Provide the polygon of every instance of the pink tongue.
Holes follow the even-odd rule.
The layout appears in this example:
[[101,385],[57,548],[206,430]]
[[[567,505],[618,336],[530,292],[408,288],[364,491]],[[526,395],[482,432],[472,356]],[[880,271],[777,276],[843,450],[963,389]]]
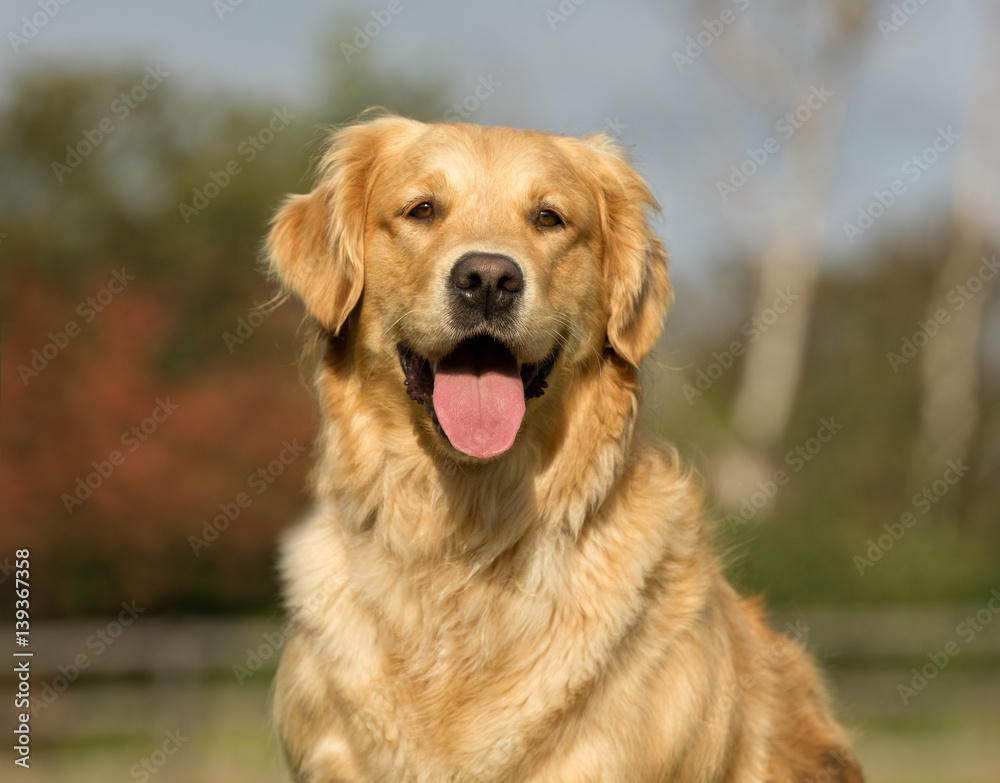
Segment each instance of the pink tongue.
[[468,455],[479,458],[487,458],[505,452],[513,443],[525,412],[524,388],[513,356],[501,366],[477,367],[474,360],[442,361],[434,376],[433,405],[439,422],[453,447]]

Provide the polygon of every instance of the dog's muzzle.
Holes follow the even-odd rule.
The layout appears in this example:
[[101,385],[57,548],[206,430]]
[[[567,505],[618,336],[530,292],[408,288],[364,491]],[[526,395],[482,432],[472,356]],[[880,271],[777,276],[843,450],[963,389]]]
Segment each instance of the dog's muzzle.
[[520,364],[512,352],[501,342],[491,337],[481,335],[461,341],[444,359],[433,363],[417,354],[404,343],[398,343],[397,349],[409,396],[426,408],[435,425],[457,450],[471,456],[485,459],[503,453],[513,445],[529,400],[543,395],[547,385],[546,380],[560,353],[560,344],[542,363]]

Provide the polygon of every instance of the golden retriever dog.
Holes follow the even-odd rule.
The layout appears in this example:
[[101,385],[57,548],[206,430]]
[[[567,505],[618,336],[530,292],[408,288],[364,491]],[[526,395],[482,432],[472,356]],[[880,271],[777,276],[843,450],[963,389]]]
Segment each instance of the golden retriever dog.
[[649,225],[656,201],[609,137],[567,138],[540,132],[454,123],[429,124],[381,114],[332,133],[312,193],[290,197],[275,218],[267,243],[269,264],[284,287],[302,301],[319,335],[315,386],[322,414],[313,478],[314,511],[282,541],[281,570],[293,626],[276,677],[273,715],[295,779],[306,782],[361,781],[745,782],[862,781],[862,776],[814,667],[797,643],[768,629],[757,604],[731,589],[711,549],[698,484],[673,451],[635,430],[642,362],[657,341],[671,293],[664,249]]

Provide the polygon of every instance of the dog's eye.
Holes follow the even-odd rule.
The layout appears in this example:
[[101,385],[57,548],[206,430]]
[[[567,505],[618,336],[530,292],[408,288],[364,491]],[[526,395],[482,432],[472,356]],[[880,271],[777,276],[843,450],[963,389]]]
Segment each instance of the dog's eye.
[[555,211],[548,209],[543,209],[538,214],[536,221],[540,227],[549,228],[564,224],[561,218]]
[[434,208],[431,202],[427,201],[424,201],[413,207],[407,214],[410,217],[420,220],[431,220],[434,216]]

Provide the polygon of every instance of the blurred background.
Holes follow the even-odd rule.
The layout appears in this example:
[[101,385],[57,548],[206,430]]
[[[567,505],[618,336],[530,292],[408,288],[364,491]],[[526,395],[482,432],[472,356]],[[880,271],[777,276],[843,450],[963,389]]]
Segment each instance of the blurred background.
[[[9,0],[0,17],[0,255],[3,267],[1,595],[13,627],[16,551],[30,550],[32,780],[287,781],[268,723],[268,688],[284,637],[274,569],[275,540],[303,511],[315,409],[297,364],[302,313],[292,301],[275,308],[258,258],[267,223],[285,193],[306,191],[322,130],[377,104],[409,116],[615,136],[628,148],[664,209],[658,227],[671,253],[676,302],[646,377],[646,425],[678,445],[709,486],[710,513],[735,584],[767,598],[776,627],[804,641],[824,662],[870,781],[996,781],[1000,762],[1000,257],[1000,4],[986,0],[626,2],[563,0],[431,4],[408,0],[272,3],[255,0],[185,0],[168,4],[70,0]],[[7,704],[0,718],[9,741],[17,712]],[[0,685],[11,696],[17,684],[6,667]]]

